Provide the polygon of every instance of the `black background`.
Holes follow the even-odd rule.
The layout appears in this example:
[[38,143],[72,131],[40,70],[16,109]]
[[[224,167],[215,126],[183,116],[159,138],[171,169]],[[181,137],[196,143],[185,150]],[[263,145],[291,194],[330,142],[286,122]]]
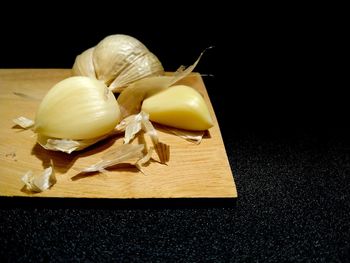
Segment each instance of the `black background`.
[[151,11],[138,4],[132,7],[98,5],[73,8],[69,5],[50,3],[43,11],[8,9],[8,16],[2,17],[2,27],[0,68],[70,68],[76,55],[99,42],[105,36],[117,33],[129,34],[141,40],[162,62],[165,70],[174,71],[179,65],[190,65],[207,46],[216,46],[204,55],[196,70],[214,77],[203,77],[218,119],[239,194],[237,201],[232,203],[222,200],[148,200],[141,202],[126,202],[95,200],[27,200],[2,198],[0,214],[0,257],[13,261],[80,261],[89,262],[118,260],[129,261],[203,261],[272,262],[348,262],[350,257],[349,142],[348,102],[346,72],[344,68],[346,39],[341,28],[343,16],[336,14],[326,6],[249,6],[203,5],[193,8],[178,2],[164,2]]
[[208,6],[199,10],[173,3],[157,11],[149,12],[141,8],[124,8],[127,12],[113,12],[114,6],[107,11],[101,8],[83,6],[79,9],[63,5],[53,5],[50,12],[14,11],[7,17],[3,17],[0,68],[71,68],[76,56],[86,49],[95,45],[107,35],[119,33],[132,35],[142,41],[162,62],[166,70],[174,71],[181,65],[190,65],[206,47],[215,46],[203,58],[196,70],[204,74],[213,74],[215,77],[208,77],[208,90],[218,94],[221,105],[231,112],[230,116],[238,122],[250,126],[313,126],[322,127],[330,125],[345,126],[347,97],[345,94],[343,58],[342,48],[346,46],[345,37],[340,27],[343,23],[341,15],[335,21],[333,16],[326,15],[316,7],[295,9],[283,6],[277,11],[271,7],[251,6]]

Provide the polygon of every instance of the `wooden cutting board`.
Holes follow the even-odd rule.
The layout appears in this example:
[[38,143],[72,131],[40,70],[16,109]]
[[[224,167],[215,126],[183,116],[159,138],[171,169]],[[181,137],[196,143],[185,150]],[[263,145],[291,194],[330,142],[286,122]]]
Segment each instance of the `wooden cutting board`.
[[[166,132],[159,132],[160,140],[170,145],[170,162],[165,166],[154,161],[144,168],[145,175],[131,166],[121,166],[102,174],[84,175],[78,171],[99,161],[104,152],[108,151],[122,144],[122,137],[101,142],[83,151],[70,154],[48,151],[37,144],[35,134],[30,130],[21,129],[13,123],[12,119],[22,116],[34,119],[36,110],[41,100],[49,89],[57,82],[72,75],[69,69],[0,69],[0,196],[70,197],[85,198],[116,198],[120,199],[145,198],[237,198],[236,188],[215,114],[211,104],[201,76],[197,73],[193,73],[181,82],[195,88],[201,92],[209,106],[215,125],[209,131],[209,135],[198,145],[192,143]],[[21,178],[29,169],[36,173],[41,173],[51,162],[54,166],[57,182],[51,189],[41,193],[29,193],[24,187]]]

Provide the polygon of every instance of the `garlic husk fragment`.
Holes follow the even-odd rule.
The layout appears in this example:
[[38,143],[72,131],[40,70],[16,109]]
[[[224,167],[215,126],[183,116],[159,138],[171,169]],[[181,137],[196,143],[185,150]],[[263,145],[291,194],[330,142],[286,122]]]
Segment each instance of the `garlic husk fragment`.
[[13,122],[21,127],[21,128],[26,129],[27,129],[33,126],[34,125],[34,121],[28,118],[21,116],[20,117],[13,119]]
[[172,83],[173,84],[182,79],[191,73],[197,65],[202,57],[206,51],[214,47],[212,46],[210,46],[201,52],[201,53],[195,62],[191,65],[186,68],[184,65],[181,65],[174,74],[174,78],[175,77]]
[[126,86],[135,81],[148,76],[163,75],[164,71],[162,64],[159,60],[153,53],[149,51],[147,47],[135,38],[127,35],[119,34],[108,36],[98,43],[96,47],[91,48],[77,56],[73,68],[73,75],[95,76],[102,81],[114,92],[121,92]]
[[[157,132],[149,119],[148,113],[141,112],[138,114],[129,116],[120,122],[116,127],[115,131],[118,132],[125,131],[124,144],[109,152],[102,156],[102,160],[82,170],[82,172],[88,173],[93,172],[104,172],[106,168],[125,162],[132,164],[141,172],[145,174],[142,167],[150,161],[154,150],[155,150],[159,158],[160,163],[164,164],[168,162],[170,157],[170,146],[164,143],[160,142]],[[146,149],[146,144],[131,144],[131,142],[137,134],[138,136],[149,135],[153,145]]]
[[139,136],[147,135],[151,140],[153,146],[149,147],[150,148],[145,148],[145,151],[148,156],[143,159],[140,163],[144,164],[144,162],[148,162],[151,158],[150,154],[155,150],[158,156],[160,163],[164,164],[168,162],[170,158],[170,146],[166,144],[159,141],[159,137],[157,131],[149,120],[149,115],[142,111],[138,114],[131,115],[122,120],[116,127],[115,131],[118,133],[125,132],[124,137],[124,143],[126,144],[132,142],[136,135],[143,139]]
[[25,184],[27,189],[30,191],[35,192],[42,192],[48,189],[57,182],[54,172],[53,167],[49,167],[44,170],[42,174],[38,176],[34,176],[32,171],[28,171],[21,179]]
[[171,87],[144,100],[142,106],[142,111],[147,112],[151,121],[165,125],[181,129],[190,130],[196,130],[203,131],[208,129],[213,126],[213,121],[205,101],[200,93],[191,87],[183,85],[177,85]]
[[[149,120],[149,115],[146,113],[141,111],[139,114],[131,115],[126,118],[118,125],[116,129],[125,129],[124,143],[130,143],[139,132],[143,132],[145,135],[149,136],[154,146],[144,150],[148,152],[155,150],[159,158],[160,163],[164,164],[168,162],[170,157],[170,146],[166,144],[159,141],[159,137],[157,131]],[[143,159],[146,160],[147,158]],[[150,156],[148,159],[149,160]]]
[[170,161],[170,146],[160,141],[159,138],[158,134],[156,130],[152,124],[149,119],[149,115],[146,113],[141,111],[139,115],[141,115],[141,125],[142,129],[145,133],[145,134],[149,136],[152,142],[154,148],[159,158],[160,163],[165,164]]
[[124,142],[125,144],[130,143],[130,142],[141,129],[141,119],[139,119],[139,115],[136,115],[135,118],[135,120],[128,125],[126,127],[125,131]]
[[48,150],[61,151],[69,154],[74,151],[79,150],[81,149],[78,141],[76,141],[68,139],[58,139],[47,137],[42,135],[38,135],[37,141],[44,149]]
[[155,148],[151,146],[147,151],[145,155],[140,159],[135,163],[137,164],[135,164],[140,171],[143,172],[141,168],[141,166],[146,164],[151,160],[154,149]]
[[85,51],[76,57],[76,59],[72,69],[73,71],[73,75],[80,76],[85,76],[93,78],[96,78],[95,68],[93,62],[93,54],[94,48],[90,48]]
[[42,135],[38,135],[37,141],[44,149],[48,150],[59,151],[64,152],[69,154],[73,152],[73,151],[77,151],[82,150],[114,134],[115,133],[111,132],[103,136],[92,139],[77,140],[67,139],[60,139],[49,137]]
[[163,130],[166,132],[172,133],[173,134],[179,137],[195,144],[200,144],[204,136],[205,132],[206,131],[198,131],[179,129],[177,128],[164,125],[159,125],[158,124],[157,129]]
[[130,144],[123,144],[114,150],[110,151],[103,156],[101,161],[82,170],[82,172],[88,173],[91,172],[104,172],[106,168],[122,163],[128,162],[132,164],[134,164],[143,157],[143,153],[142,152],[144,148],[143,144],[136,145]]
[[111,132],[120,120],[120,112],[118,104],[112,92],[100,81],[86,77],[79,76],[68,78],[56,84],[46,95],[42,101],[36,114],[34,131],[40,135],[58,139],[83,140],[89,140],[98,138]]

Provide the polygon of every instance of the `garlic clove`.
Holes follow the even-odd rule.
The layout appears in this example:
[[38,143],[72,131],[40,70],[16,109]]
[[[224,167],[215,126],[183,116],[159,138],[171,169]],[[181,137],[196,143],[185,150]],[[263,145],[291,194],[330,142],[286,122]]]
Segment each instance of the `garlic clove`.
[[77,56],[74,64],[72,69],[73,71],[73,75],[80,76],[85,76],[93,78],[96,78],[95,70],[93,62],[93,52],[94,48],[90,48],[85,51],[81,54]]
[[141,110],[148,113],[150,120],[158,123],[181,129],[192,130],[206,130],[213,126],[213,122],[208,108],[203,98],[199,92],[189,86],[181,85],[173,86],[144,100],[142,106]]
[[91,78],[80,76],[68,78],[56,84],[52,88],[46,95],[42,101],[36,114],[34,130],[37,134],[49,137],[64,139],[81,140],[97,138],[111,132],[120,120],[121,116],[119,106],[112,92],[100,81]]
[[137,39],[127,35],[118,34],[116,35],[112,35],[105,38],[96,46],[93,52],[93,61],[97,78],[106,83],[107,86],[112,85],[110,89],[115,90],[141,78],[153,75],[162,74],[164,70],[160,62],[156,56],[148,50],[146,46]]

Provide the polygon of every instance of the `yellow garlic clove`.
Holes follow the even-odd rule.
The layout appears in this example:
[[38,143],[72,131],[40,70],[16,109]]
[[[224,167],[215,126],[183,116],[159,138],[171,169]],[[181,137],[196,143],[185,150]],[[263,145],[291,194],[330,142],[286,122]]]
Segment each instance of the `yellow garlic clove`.
[[119,106],[112,92],[100,81],[86,77],[78,76],[68,78],[58,83],[51,88],[42,101],[36,115],[34,130],[40,135],[51,137],[78,140],[82,140],[91,139],[103,136],[112,131],[120,120],[121,116]]
[[96,78],[95,69],[93,63],[93,52],[94,48],[90,48],[85,51],[81,54],[77,56],[74,64],[72,69],[73,71],[73,75],[80,76],[85,76],[93,78]]
[[142,106],[142,111],[149,113],[149,119],[155,122],[177,128],[189,130],[206,130],[213,126],[213,122],[208,108],[203,98],[199,92],[188,86],[182,85],[178,85],[169,88],[144,100]]
[[104,81],[106,85],[110,86],[110,89],[119,92],[121,87],[123,87],[139,79],[149,76],[162,74],[164,70],[160,62],[156,56],[148,50],[146,46],[137,39],[127,35],[118,34],[116,35],[112,35],[105,38],[96,46],[93,52],[93,62],[95,69],[96,75],[98,79]]

